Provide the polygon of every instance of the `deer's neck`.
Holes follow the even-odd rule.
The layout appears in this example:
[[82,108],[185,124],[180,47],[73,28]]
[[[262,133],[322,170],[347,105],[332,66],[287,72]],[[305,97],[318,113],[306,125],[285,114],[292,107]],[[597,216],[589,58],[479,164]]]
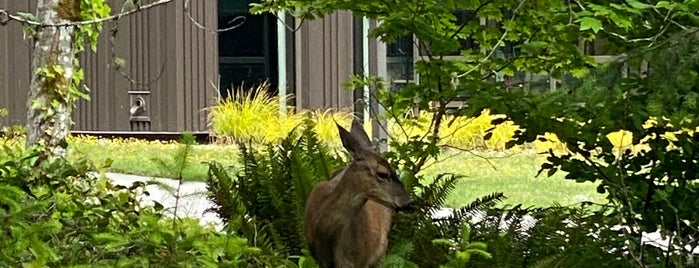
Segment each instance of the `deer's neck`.
[[352,172],[351,166],[339,172],[335,178],[338,180],[337,185],[335,188],[335,192],[332,196],[336,199],[331,201],[342,213],[342,214],[353,217],[360,211],[368,199],[369,198],[363,188],[363,186],[360,181],[355,178],[356,174]]
[[343,229],[351,224],[351,222],[355,220],[357,215],[369,198],[363,189],[361,183],[352,176],[357,176],[347,168],[338,173],[333,180],[337,180],[337,184],[334,188],[333,193],[329,195],[327,202],[328,207],[324,211],[328,212],[324,221],[341,228],[336,228],[337,231]]

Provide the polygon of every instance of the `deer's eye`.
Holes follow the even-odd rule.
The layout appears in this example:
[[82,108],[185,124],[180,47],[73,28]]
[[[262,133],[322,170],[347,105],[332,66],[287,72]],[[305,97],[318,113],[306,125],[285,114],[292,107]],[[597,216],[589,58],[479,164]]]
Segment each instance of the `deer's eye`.
[[391,175],[390,173],[386,172],[377,172],[378,179],[379,178],[383,180],[387,180],[390,179]]

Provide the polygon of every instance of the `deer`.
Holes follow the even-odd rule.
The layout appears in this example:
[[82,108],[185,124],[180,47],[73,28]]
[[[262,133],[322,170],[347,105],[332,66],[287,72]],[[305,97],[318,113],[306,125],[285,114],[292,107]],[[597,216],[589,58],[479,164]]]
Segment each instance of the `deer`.
[[311,255],[321,268],[380,267],[388,245],[388,236],[394,213],[399,211],[410,212],[414,209],[412,199],[387,160],[371,149],[371,142],[358,120],[353,120],[350,131],[336,123],[343,146],[350,154],[352,161],[349,165],[334,172],[329,180],[318,183],[312,190],[307,198],[304,216],[304,231]]

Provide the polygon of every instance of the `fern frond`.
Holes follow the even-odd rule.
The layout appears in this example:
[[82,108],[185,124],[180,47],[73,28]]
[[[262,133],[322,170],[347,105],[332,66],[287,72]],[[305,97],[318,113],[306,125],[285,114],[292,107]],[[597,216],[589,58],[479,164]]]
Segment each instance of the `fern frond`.
[[10,212],[14,211],[18,211],[22,208],[22,204],[17,200],[22,200],[25,195],[24,191],[23,191],[17,187],[12,186],[2,184],[4,185],[0,185],[0,208],[7,207]]
[[207,199],[211,201],[214,205],[214,207],[208,209],[204,212],[214,212],[226,223],[236,215],[233,213],[241,212],[240,205],[236,196],[235,195],[237,185],[225,171],[221,164],[216,162],[210,162],[208,164],[207,193],[208,191]]
[[453,211],[451,215],[444,220],[454,223],[460,222],[477,212],[486,210],[485,209],[494,207],[498,203],[506,198],[503,193],[499,192],[494,192],[494,193],[478,198],[469,204]]
[[546,257],[545,257],[535,262],[531,265],[530,264],[529,268],[541,268],[556,267],[555,263],[559,262],[559,261],[563,255],[559,253],[560,254],[556,254]]
[[424,204],[429,206],[433,210],[439,209],[444,203],[450,192],[454,189],[456,185],[456,181],[461,177],[454,174],[444,173],[438,175],[429,185],[425,186],[420,197],[420,201]]
[[222,199],[214,202],[218,207],[213,209],[221,215],[225,215],[224,207],[239,207],[238,212],[245,211],[244,217],[227,214],[240,221],[237,232],[242,233],[251,241],[256,241],[258,247],[271,254],[299,255],[306,244],[303,232],[303,219],[306,198],[317,183],[327,179],[330,169],[338,166],[342,163],[338,156],[333,155],[325,144],[316,137],[311,127],[307,125],[302,128],[297,128],[278,142],[254,148],[243,143],[239,146],[242,163],[242,171],[232,180],[219,165],[210,165],[210,190],[226,192],[213,194],[211,198]]

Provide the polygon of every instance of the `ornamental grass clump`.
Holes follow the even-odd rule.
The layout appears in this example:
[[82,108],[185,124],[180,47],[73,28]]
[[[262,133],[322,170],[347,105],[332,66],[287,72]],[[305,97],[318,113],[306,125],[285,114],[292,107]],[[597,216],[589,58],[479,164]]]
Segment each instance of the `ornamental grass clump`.
[[270,94],[268,90],[269,84],[265,83],[245,91],[241,89],[229,97],[224,99],[220,99],[217,105],[209,108],[208,120],[212,136],[225,143],[256,142],[263,143],[268,142],[277,141],[286,136],[288,132],[300,123],[302,118],[298,115],[293,113],[293,107],[285,114],[281,113],[279,109],[279,98]]

